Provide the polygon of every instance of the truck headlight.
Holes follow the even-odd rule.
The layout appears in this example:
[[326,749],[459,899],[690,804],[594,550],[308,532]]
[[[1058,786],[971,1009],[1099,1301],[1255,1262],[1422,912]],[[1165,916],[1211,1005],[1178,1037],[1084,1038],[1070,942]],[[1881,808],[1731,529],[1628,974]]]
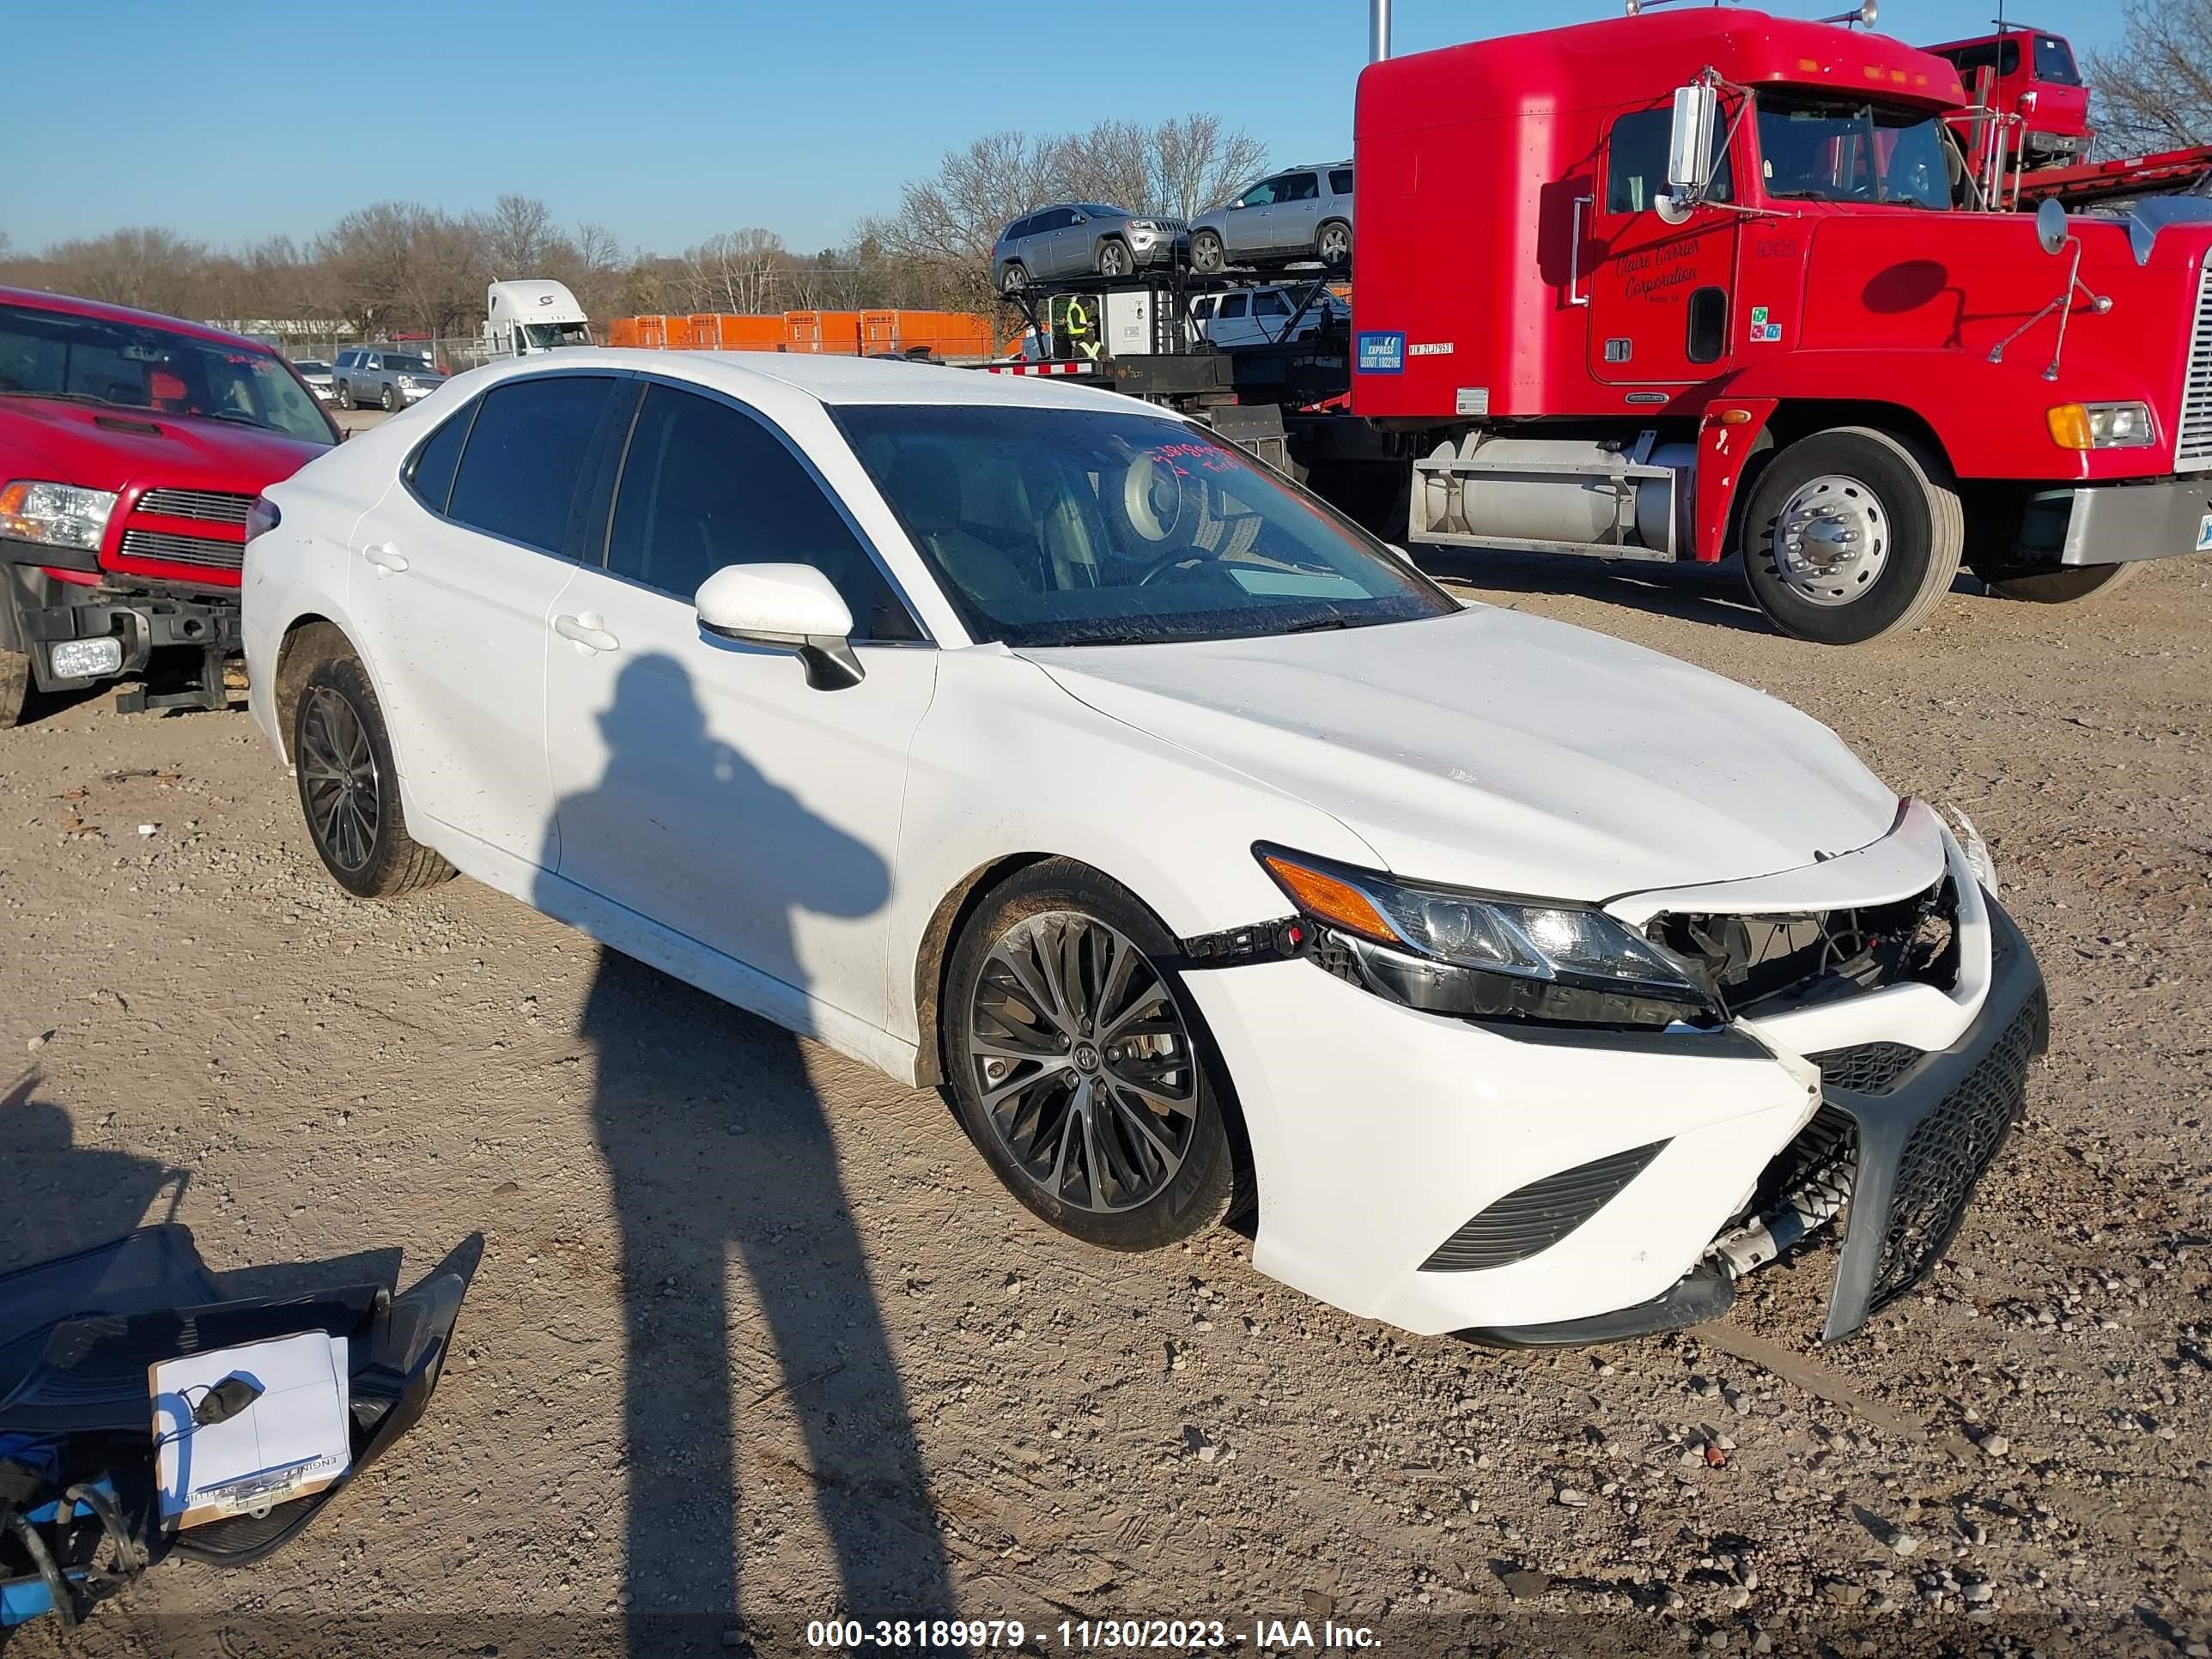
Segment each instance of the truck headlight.
[[2047,422],[2052,440],[2062,448],[2081,452],[2092,449],[2148,447],[2154,441],[2151,417],[2148,404],[2139,401],[2088,404],[2067,404],[2047,410]]
[[119,639],[111,636],[55,642],[49,647],[49,660],[52,674],[60,678],[98,678],[118,673],[123,663],[123,644]]
[[0,489],[0,536],[46,545],[97,550],[118,497],[114,493],[48,482],[14,481]]
[[1410,883],[1262,844],[1254,849],[1258,860],[1304,915],[1327,933],[1365,988],[1426,1012],[1480,1018],[1583,1025],[1661,1027],[1677,1023],[1714,1024],[1722,1019],[1714,1000],[1686,963],[1596,908]]

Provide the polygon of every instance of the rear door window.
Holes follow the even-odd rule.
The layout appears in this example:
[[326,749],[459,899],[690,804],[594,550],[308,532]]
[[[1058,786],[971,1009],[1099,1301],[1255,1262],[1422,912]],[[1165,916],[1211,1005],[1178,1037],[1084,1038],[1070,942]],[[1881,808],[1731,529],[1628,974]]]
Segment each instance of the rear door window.
[[1319,176],[1311,173],[1299,173],[1285,176],[1284,188],[1277,200],[1291,202],[1316,199],[1319,193]]
[[568,521],[579,492],[588,489],[593,436],[610,404],[617,382],[608,377],[532,375],[497,386],[483,396],[459,460],[447,511],[449,517],[471,527],[554,554],[563,552]]
[[1246,315],[1247,296],[1241,295],[1224,296],[1221,302],[1218,316],[1222,319],[1241,319]]
[[406,473],[408,486],[423,505],[441,515],[446,514],[458,465],[477,405],[471,404],[445,422],[416,452]]

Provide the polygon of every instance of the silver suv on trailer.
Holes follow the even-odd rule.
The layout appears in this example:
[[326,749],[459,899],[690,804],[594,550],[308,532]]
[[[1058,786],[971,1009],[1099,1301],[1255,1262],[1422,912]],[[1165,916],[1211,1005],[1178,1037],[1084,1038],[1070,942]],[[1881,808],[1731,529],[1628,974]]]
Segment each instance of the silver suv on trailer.
[[1036,282],[1081,275],[1128,276],[1141,265],[1173,262],[1184,244],[1185,225],[1178,219],[1139,216],[1127,210],[1098,204],[1064,204],[1040,209],[1006,226],[994,246],[994,280],[1001,292],[1012,292]]
[[1199,216],[1191,223],[1189,248],[1192,268],[1200,274],[1215,275],[1228,266],[1317,261],[1335,270],[1349,266],[1352,253],[1353,166],[1348,161],[1296,167],[1261,179],[1231,201]]
[[338,407],[349,410],[370,404],[392,412],[428,396],[445,383],[447,376],[423,356],[398,348],[366,346],[348,348],[337,353],[331,371]]

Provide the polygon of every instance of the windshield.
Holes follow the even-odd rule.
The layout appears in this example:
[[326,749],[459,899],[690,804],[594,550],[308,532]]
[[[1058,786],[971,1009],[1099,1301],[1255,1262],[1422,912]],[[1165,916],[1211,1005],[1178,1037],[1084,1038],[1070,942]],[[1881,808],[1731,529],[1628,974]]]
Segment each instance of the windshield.
[[331,366],[329,362],[315,360],[295,360],[294,367],[303,375],[329,374],[331,371]]
[[583,323],[563,323],[560,324],[530,324],[523,325],[527,342],[532,349],[547,349],[562,347],[591,345],[592,341],[588,325]]
[[844,405],[835,416],[974,636],[1018,647],[1143,643],[1244,637],[1394,622],[1455,612],[1455,603],[1381,544],[1203,429],[1148,415],[1038,407]]
[[336,441],[336,432],[313,397],[281,360],[267,353],[137,324],[118,322],[16,305],[0,305],[0,395],[57,398],[179,416],[202,416],[259,427],[325,446]]
[[1763,92],[1757,95],[1757,126],[1765,191],[1770,198],[1876,202],[1941,210],[1951,205],[1941,119],[1930,112],[1857,100]]

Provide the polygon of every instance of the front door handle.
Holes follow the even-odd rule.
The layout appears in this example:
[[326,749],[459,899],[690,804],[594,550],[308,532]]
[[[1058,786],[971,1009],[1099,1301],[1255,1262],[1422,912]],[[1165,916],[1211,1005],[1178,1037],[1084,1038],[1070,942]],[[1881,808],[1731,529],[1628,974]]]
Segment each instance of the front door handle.
[[554,619],[554,630],[561,636],[575,643],[583,653],[611,652],[619,648],[620,640],[602,627],[603,618],[596,613],[586,612],[578,615],[560,615]]
[[404,572],[409,568],[409,562],[392,543],[369,544],[362,550],[364,558],[381,574],[392,574]]

